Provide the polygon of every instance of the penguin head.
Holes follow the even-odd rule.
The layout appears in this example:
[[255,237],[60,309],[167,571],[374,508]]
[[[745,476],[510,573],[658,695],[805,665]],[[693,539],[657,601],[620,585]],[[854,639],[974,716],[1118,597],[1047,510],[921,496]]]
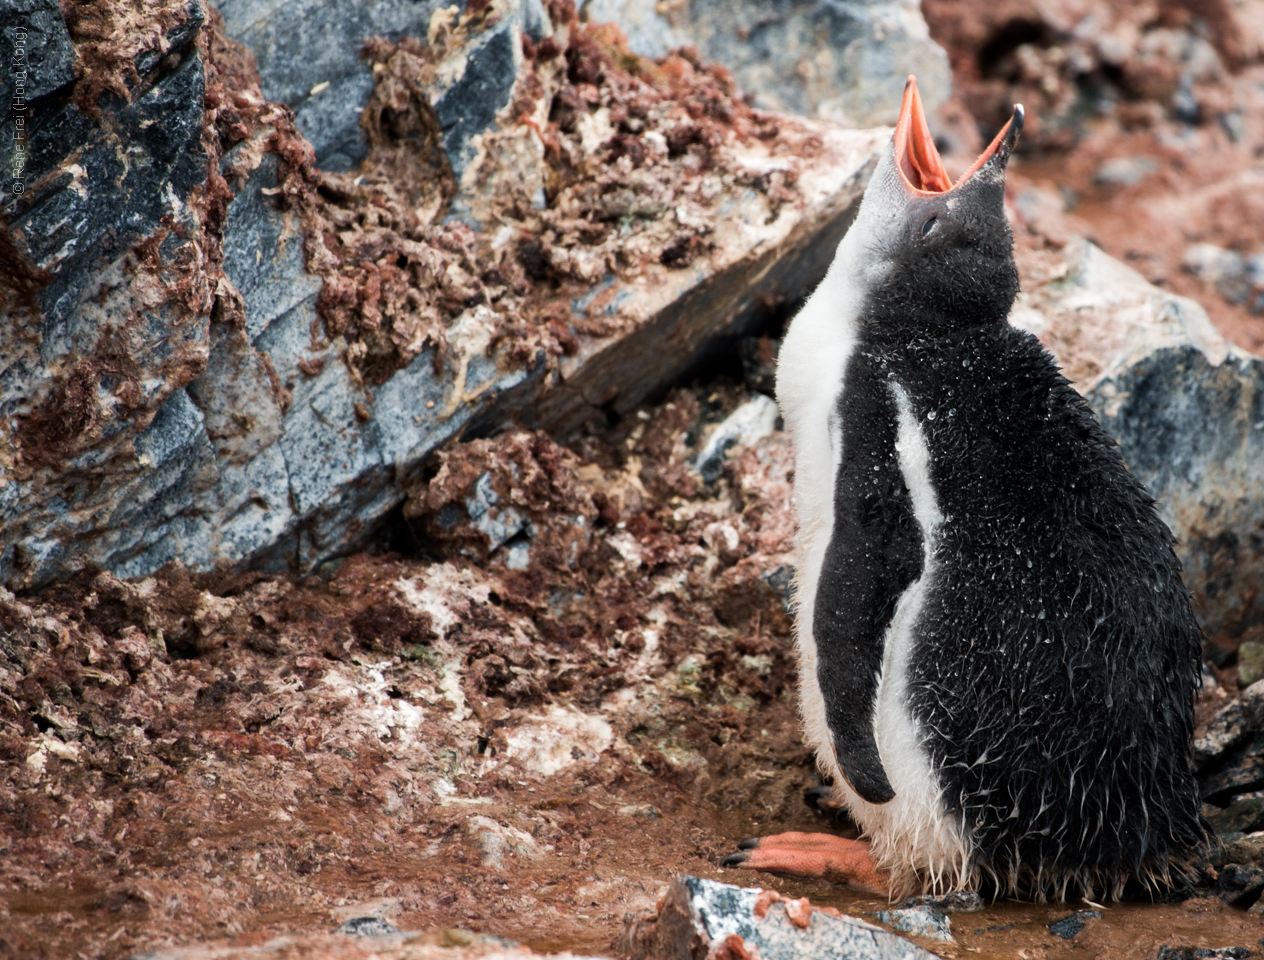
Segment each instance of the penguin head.
[[865,298],[864,321],[868,334],[885,340],[933,337],[986,324],[1004,323],[1019,287],[1013,256],[1013,239],[1004,214],[1004,178],[1007,163],[1023,125],[1023,107],[1016,104],[1012,117],[979,158],[955,184],[949,179],[930,133],[914,76],[909,76],[894,137],[878,161],[856,219],[839,253],[847,249],[853,281],[861,286]]

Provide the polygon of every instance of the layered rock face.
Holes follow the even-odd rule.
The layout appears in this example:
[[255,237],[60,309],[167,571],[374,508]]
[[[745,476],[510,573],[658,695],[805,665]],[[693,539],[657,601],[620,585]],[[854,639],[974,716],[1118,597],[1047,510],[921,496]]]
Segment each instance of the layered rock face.
[[[202,570],[218,563],[307,567],[361,544],[375,522],[401,501],[408,474],[451,437],[522,414],[531,423],[561,431],[605,410],[626,411],[683,372],[718,337],[738,335],[768,308],[814,285],[847,223],[882,134],[838,130],[750,109],[727,72],[686,55],[648,62],[625,49],[619,31],[581,25],[570,4],[505,0],[458,9],[438,4],[223,4],[219,13],[195,5],[156,6],[139,22],[102,0],[66,24],[52,5],[38,17],[51,91],[37,90],[22,192],[8,192],[5,239],[14,267],[5,292],[0,579],[18,589],[38,586],[90,563],[134,577],[176,560]],[[83,70],[67,74],[73,51]]]

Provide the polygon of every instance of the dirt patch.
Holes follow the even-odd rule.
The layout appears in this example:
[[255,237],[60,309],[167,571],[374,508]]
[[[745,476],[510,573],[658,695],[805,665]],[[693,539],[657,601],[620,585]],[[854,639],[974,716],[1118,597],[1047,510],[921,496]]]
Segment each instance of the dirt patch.
[[[764,886],[855,914],[872,913],[886,904],[828,886],[718,869],[717,862],[742,837],[785,829],[852,829],[805,804],[803,790],[816,783],[796,712],[788,593],[790,447],[780,431],[731,451],[714,483],[702,481],[695,462],[714,426],[752,395],[735,383],[685,389],[567,447],[522,430],[449,451],[432,479],[413,488],[406,520],[419,557],[380,552],[331,563],[304,580],[254,573],[193,575],[175,566],[136,583],[90,573],[31,597],[0,597],[0,846],[3,955],[117,957],[142,948],[223,937],[244,947],[281,933],[328,930],[355,912],[385,911],[403,929],[461,928],[511,938],[545,951],[609,952],[626,913],[650,909],[669,878],[682,872]],[[1178,933],[1193,944],[1242,939],[1261,922],[1239,910],[1208,917],[1173,906],[1113,906],[1092,940],[1096,956],[1153,956],[1153,945]],[[984,956],[1069,956],[1072,948],[1044,928],[1068,910],[1006,904],[957,920],[958,945],[924,943],[946,957],[969,947]]]
[[[399,924],[478,927],[534,943],[609,945],[624,911],[652,905],[660,879],[683,867],[708,874],[734,838],[766,823],[811,821],[799,793],[811,780],[808,754],[798,738],[784,597],[766,578],[785,565],[790,533],[783,507],[790,467],[786,438],[776,434],[734,457],[715,485],[682,480],[696,451],[674,426],[710,406],[712,422],[742,397],[733,390],[683,393],[570,451],[537,434],[515,433],[453,451],[429,486],[417,489],[413,523],[433,561],[359,555],[301,581],[271,576],[192,575],[176,567],[132,584],[98,572],[0,606],[0,705],[7,734],[0,748],[0,844],[4,849],[5,949],[14,956],[119,956],[145,945],[244,932],[321,928],[338,900],[397,899]],[[485,530],[517,523],[523,536],[494,544]]]

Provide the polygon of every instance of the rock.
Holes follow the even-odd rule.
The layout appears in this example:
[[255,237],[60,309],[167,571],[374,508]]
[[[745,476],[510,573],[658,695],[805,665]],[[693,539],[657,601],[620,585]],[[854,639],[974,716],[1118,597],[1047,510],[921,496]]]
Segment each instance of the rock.
[[1264,523],[1264,380],[1264,361],[1225,342],[1196,302],[1164,292],[1087,241],[1072,238],[1060,252],[1018,250],[1024,286],[1011,315],[1011,323],[1035,333],[1057,358],[1064,372],[1094,408],[1107,432],[1117,440],[1125,461],[1159,503],[1160,514],[1176,535],[1175,547],[1199,617],[1208,633],[1215,634],[1227,623],[1249,623],[1261,613],[1252,586],[1264,572],[1264,547],[1255,533]]
[[1155,960],[1244,960],[1252,955],[1251,949],[1243,947],[1224,947],[1210,948],[1180,947],[1164,945],[1159,947]]
[[656,913],[625,917],[623,930],[616,945],[616,952],[633,960],[672,957],[723,956],[736,959],[757,956],[763,960],[789,960],[830,956],[855,960],[927,960],[934,955],[890,932],[828,908],[813,908],[807,899],[789,900],[772,891],[739,887],[684,875],[672,882]]
[[1084,930],[1088,922],[1094,919],[1101,919],[1102,913],[1097,910],[1083,910],[1052,922],[1047,926],[1050,932],[1063,939],[1072,939]]
[[1246,257],[1235,251],[1224,249],[1208,243],[1196,243],[1187,248],[1182,256],[1182,268],[1216,289],[1225,300],[1232,304],[1246,304],[1251,312],[1257,315],[1264,313],[1264,253]]
[[1094,179],[1098,184],[1117,186],[1135,186],[1158,169],[1158,165],[1154,160],[1147,157],[1118,157],[1105,161],[1099,168]]
[[1226,862],[1252,866],[1259,866],[1264,865],[1264,833],[1244,837],[1225,843],[1224,847]]
[[1264,887],[1264,869],[1234,863],[1230,863],[1220,869],[1214,889],[1214,894],[1231,906],[1250,907],[1259,899]]
[[915,73],[929,112],[933,113],[950,95],[951,80],[946,53],[931,40],[917,3],[822,0],[810,3],[758,0],[697,0],[668,7],[653,0],[587,0],[582,9],[591,22],[614,21],[627,32],[630,48],[644,56],[661,57],[674,47],[694,45],[704,59],[717,61],[732,69],[741,88],[753,96],[758,107],[816,117],[853,127],[894,124],[907,75]]
[[[396,176],[370,171],[370,186],[310,167],[309,148],[252,89],[250,76],[232,74],[233,91],[213,90],[225,136],[238,137],[219,165],[233,192],[217,236],[208,237],[197,190],[204,183],[202,62],[196,44],[200,7],[167,31],[178,65],[141,53],[136,102],[101,101],[113,126],[100,129],[72,103],[36,131],[29,192],[9,204],[12,239],[30,258],[29,327],[44,339],[0,333],[0,430],[24,432],[0,442],[0,582],[33,588],[89,563],[139,577],[174,559],[198,570],[220,563],[310,569],[365,542],[380,520],[403,501],[408,480],[436,450],[468,429],[492,429],[520,414],[529,424],[564,433],[609,410],[624,414],[673,381],[719,337],[734,341],[760,322],[764,302],[782,300],[821,277],[861,193],[883,132],[845,133],[793,119],[754,135],[750,110],[714,76],[681,60],[685,85],[653,92],[666,105],[705,89],[746,132],[743,146],[708,118],[689,126],[677,156],[659,131],[647,131],[639,167],[617,167],[606,146],[616,132],[602,107],[579,104],[587,120],[561,132],[575,164],[613,190],[620,178],[650,178],[666,200],[598,250],[536,219],[554,257],[539,280],[548,318],[527,315],[517,234],[489,236],[453,222],[360,229],[364,210],[389,208],[415,220],[426,196],[399,195],[373,205]],[[534,127],[520,124],[506,97],[515,84],[548,83],[531,123],[548,125],[551,98],[574,94],[563,56],[525,60],[521,38],[582,29],[578,23],[550,24],[537,0],[497,0],[484,11],[451,16],[438,4],[223,3],[224,20],[259,60],[264,90],[303,112],[324,103],[323,121],[335,122],[335,98],[374,72],[358,58],[363,37],[413,32],[433,42],[435,55],[381,53],[378,72],[434,115],[441,150],[456,173],[469,173],[451,208],[472,223],[493,221],[506,206],[556,221],[573,215],[548,205],[583,201],[583,183],[545,199],[546,157]],[[397,301],[374,306],[370,290],[383,290],[382,242],[406,248],[409,274]],[[639,88],[611,63],[603,97]],[[204,259],[207,241],[222,245],[223,273]],[[41,457],[34,474],[7,453],[11,448]],[[114,148],[149,157],[122,172]],[[389,352],[387,364],[369,369],[369,341]],[[351,148],[331,133],[316,160]],[[393,71],[409,57],[424,69],[411,80]],[[342,246],[335,261],[325,240],[364,243],[367,253]],[[352,329],[329,316],[350,298]],[[81,148],[79,181],[71,181],[70,149]],[[581,262],[598,270],[593,282],[577,280]],[[631,268],[621,260],[629,242],[639,251]],[[79,239],[53,233],[73,221]],[[253,103],[250,124],[231,119]],[[50,377],[50,362],[74,376]]]
[[1208,819],[1217,835],[1223,837],[1233,834],[1243,834],[1264,829],[1264,798],[1257,797],[1236,802],[1224,809],[1209,813]]
[[933,906],[924,903],[908,907],[901,907],[877,912],[876,917],[879,922],[891,927],[897,931],[926,939],[950,942],[955,942],[951,932],[951,921],[943,911]]
[[[132,102],[103,94],[96,103],[97,121],[74,100],[51,101],[31,120],[23,189],[6,189],[0,209],[13,258],[0,289],[10,321],[0,339],[0,580],[35,584],[82,557],[107,555],[118,570],[149,562],[164,550],[158,528],[175,521],[179,507],[215,481],[182,387],[205,367],[209,346],[208,317],[213,289],[207,273],[203,205],[208,163],[203,144],[204,69],[195,41],[203,19],[200,6],[183,9],[165,36],[159,31],[138,39]],[[50,11],[37,15],[49,38],[48,54],[63,48]],[[0,163],[13,172],[19,143],[7,136],[0,145]],[[98,79],[88,69],[80,85]],[[103,471],[112,474],[108,485],[98,482]],[[151,56],[165,44],[166,56]]]
[[[1264,789],[1264,680],[1254,684],[1215,714],[1204,733],[1194,742],[1193,759],[1204,799],[1210,802],[1225,804],[1236,795]],[[1247,816],[1244,807],[1242,812],[1215,824],[1220,834],[1230,830],[1247,832],[1258,828],[1253,819],[1248,822],[1241,819]],[[1247,800],[1246,804],[1255,804],[1255,800]]]
[[933,907],[945,913],[970,913],[983,911],[985,905],[983,899],[977,891],[958,891],[938,897],[925,895],[910,898],[897,905],[899,909],[907,909],[918,906],[928,906]]
[[[35,113],[37,102],[73,82],[75,53],[57,0],[10,0],[0,10],[0,33],[10,41],[11,47],[4,72],[0,77],[0,103],[6,104],[6,113],[14,118],[22,117],[25,122],[39,122],[41,110]],[[11,195],[10,184],[6,183],[5,193]]]
[[1238,661],[1238,687],[1244,689],[1264,678],[1264,642],[1258,641],[1247,641],[1240,644],[1237,651]]
[[380,917],[371,916],[352,918],[339,925],[334,932],[340,934],[365,937],[378,937],[401,933],[400,930],[388,921]]
[[712,431],[696,460],[696,468],[706,482],[711,483],[718,479],[722,471],[725,456],[730,449],[739,446],[749,446],[774,432],[780,414],[774,400],[764,394],[758,394],[750,400],[740,406]]

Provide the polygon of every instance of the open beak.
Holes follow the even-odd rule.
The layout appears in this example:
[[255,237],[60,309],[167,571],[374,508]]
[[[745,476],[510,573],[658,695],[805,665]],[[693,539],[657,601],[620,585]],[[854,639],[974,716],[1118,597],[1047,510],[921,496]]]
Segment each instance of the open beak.
[[1000,152],[1006,161],[1022,128],[1024,113],[1022,105],[1015,105],[1013,115],[984,152],[955,184],[950,180],[930,133],[915,77],[910,75],[907,81],[894,138],[896,164],[906,184],[913,192],[924,195],[936,195],[946,193],[968,180],[986,163]]

